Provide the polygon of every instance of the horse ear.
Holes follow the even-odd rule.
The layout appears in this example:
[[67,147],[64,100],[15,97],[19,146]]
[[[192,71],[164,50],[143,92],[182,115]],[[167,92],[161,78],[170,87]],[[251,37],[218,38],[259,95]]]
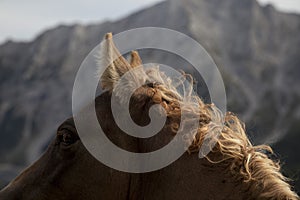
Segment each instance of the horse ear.
[[142,61],[137,51],[132,51],[131,54],[130,64],[132,68],[137,67],[142,65]]
[[127,60],[121,55],[119,51],[116,47],[113,41],[113,38],[112,33],[107,33],[104,38],[104,39],[101,44],[100,57],[99,55],[98,66],[99,70],[98,71],[100,75],[101,70],[105,69],[105,70],[100,78],[100,85],[102,89],[106,89],[110,91],[112,91],[115,85],[121,77],[124,74],[131,69],[131,67]]

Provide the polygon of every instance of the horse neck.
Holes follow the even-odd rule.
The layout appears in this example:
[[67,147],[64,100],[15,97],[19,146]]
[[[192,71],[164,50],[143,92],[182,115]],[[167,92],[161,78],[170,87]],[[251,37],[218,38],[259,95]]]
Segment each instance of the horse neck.
[[234,178],[226,168],[225,166],[215,165],[207,161],[205,158],[199,159],[197,154],[190,154],[186,153],[172,164],[160,170],[142,175],[142,183],[141,187],[145,197],[153,197],[153,191],[156,191],[155,194],[156,199],[163,199],[167,197],[171,199],[229,199],[233,200],[248,199],[249,196],[246,191],[247,189],[242,183],[242,182]]

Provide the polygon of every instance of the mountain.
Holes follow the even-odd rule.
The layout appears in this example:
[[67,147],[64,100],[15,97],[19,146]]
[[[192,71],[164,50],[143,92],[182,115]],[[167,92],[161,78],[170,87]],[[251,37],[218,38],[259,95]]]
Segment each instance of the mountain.
[[[87,54],[99,43],[106,32],[118,33],[133,28],[149,26],[163,27],[173,29],[189,35],[205,47],[217,64],[225,81],[226,90],[228,99],[228,109],[238,114],[246,123],[250,138],[255,144],[270,143],[284,163],[284,173],[294,179],[299,176],[300,168],[300,158],[298,154],[300,147],[297,143],[300,139],[300,92],[299,88],[300,82],[300,15],[278,12],[272,5],[261,6],[254,0],[169,0],[140,11],[117,21],[107,21],[99,24],[66,26],[62,25],[44,32],[31,42],[18,42],[8,41],[0,46],[0,163],[0,183],[5,183],[14,176],[21,169],[39,156],[54,136],[55,130],[62,121],[71,115],[71,94],[75,75],[81,63]],[[179,65],[183,63],[171,55],[165,55],[166,64],[188,70],[187,66]],[[143,51],[142,56],[146,62],[155,61],[162,57],[157,53],[149,51]],[[295,183],[300,192],[300,180]]]

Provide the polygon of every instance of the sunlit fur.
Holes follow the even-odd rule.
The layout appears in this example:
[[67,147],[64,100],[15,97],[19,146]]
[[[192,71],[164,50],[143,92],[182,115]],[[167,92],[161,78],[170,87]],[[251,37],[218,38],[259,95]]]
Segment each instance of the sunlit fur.
[[[165,109],[168,120],[166,126],[170,126],[173,134],[177,133],[180,126],[181,111],[185,110],[193,116],[199,116],[199,127],[195,136],[191,138],[188,132],[181,137],[186,140],[192,140],[192,144],[188,149],[188,153],[198,153],[204,141],[212,145],[212,150],[205,158],[215,165],[226,165],[231,172],[233,177],[242,181],[251,198],[256,199],[277,199],[284,200],[286,199],[295,200],[299,199],[296,193],[292,191],[291,187],[288,183],[289,180],[280,173],[280,164],[268,158],[267,153],[272,154],[273,152],[270,146],[264,145],[253,146],[245,133],[245,125],[239,120],[237,116],[230,112],[223,115],[214,104],[207,104],[202,101],[200,97],[192,94],[193,84],[190,84],[190,88],[187,88],[188,98],[179,93],[177,88],[178,83],[173,81],[158,69],[160,67],[155,67],[149,70],[137,71],[131,75],[138,77],[144,81],[156,83],[152,88],[148,87],[148,94],[154,103],[162,105]],[[102,76],[101,81],[103,88],[111,91],[117,83],[122,75],[127,72],[130,65],[132,69],[142,64],[137,52],[133,52],[130,63],[125,62],[124,58],[117,53],[117,60],[110,65]],[[131,87],[136,80],[134,78],[120,89],[119,98],[126,90],[126,88]],[[116,52],[115,46],[113,45],[111,33],[105,37],[109,40],[107,48]],[[182,82],[186,80],[192,83],[193,81],[191,76],[183,73],[178,82]],[[105,54],[99,57],[105,57]]]

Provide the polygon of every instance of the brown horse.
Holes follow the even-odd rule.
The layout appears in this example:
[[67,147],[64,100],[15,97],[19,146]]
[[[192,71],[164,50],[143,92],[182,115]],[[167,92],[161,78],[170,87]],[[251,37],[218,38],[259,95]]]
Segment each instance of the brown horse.
[[[144,76],[148,83],[135,91],[131,98],[129,110],[132,118],[138,125],[145,125],[149,123],[149,117],[146,111],[155,104],[159,104],[164,108],[167,119],[164,128],[156,135],[147,139],[140,139],[127,135],[116,125],[111,110],[111,99],[112,91],[115,85],[124,74],[133,68],[142,65],[141,60],[137,52],[132,52],[130,63],[121,56],[112,41],[112,35],[107,33],[106,54],[108,60],[115,55],[118,59],[114,60],[104,73],[100,81],[103,88],[108,90],[95,99],[95,103],[98,120],[107,137],[114,143],[120,147],[131,152],[149,152],[160,148],[172,140],[178,131],[182,108],[194,115],[199,116],[199,127],[195,136],[191,138],[192,144],[184,154],[176,161],[164,168],[153,172],[136,174],[117,171],[106,166],[93,157],[84,146],[78,135],[73,118],[68,119],[58,127],[56,137],[42,157],[24,171],[4,189],[0,193],[0,200],[30,200],[34,199],[41,200],[74,200],[85,199],[90,200],[97,199],[222,199],[226,200],[255,199],[276,199],[280,200],[287,199],[296,200],[300,198],[292,191],[287,179],[280,172],[280,165],[267,157],[267,152],[273,152],[269,146],[253,146],[245,134],[245,127],[233,113],[227,113],[223,120],[225,125],[220,129],[212,121],[221,117],[214,105],[204,103],[199,97],[195,96],[200,110],[196,111],[192,109],[192,105],[182,105],[182,99],[180,95],[164,75],[158,70],[146,71],[135,76]],[[216,144],[212,150],[205,158],[199,159],[198,152],[203,142],[205,136],[213,132],[215,129],[220,131],[219,137],[210,137]],[[149,82],[154,79],[161,81]]]

